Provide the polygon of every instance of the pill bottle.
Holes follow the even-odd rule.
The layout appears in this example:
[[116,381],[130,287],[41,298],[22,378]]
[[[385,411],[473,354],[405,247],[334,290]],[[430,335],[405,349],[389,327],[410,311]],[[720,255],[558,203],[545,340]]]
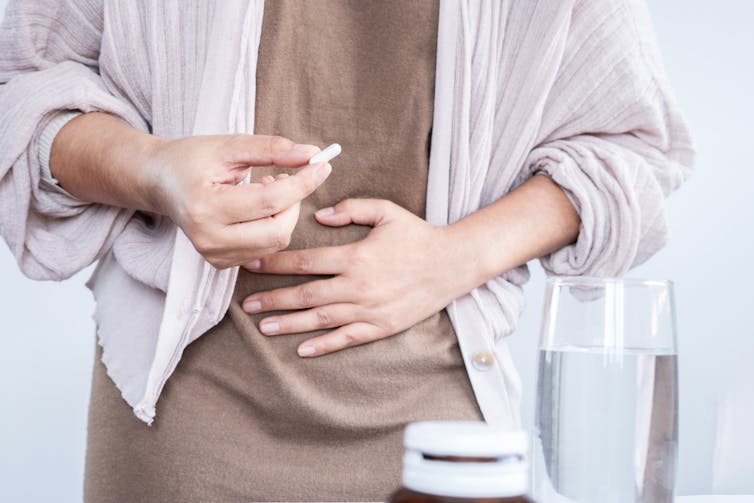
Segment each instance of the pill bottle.
[[526,495],[528,490],[527,435],[522,431],[512,431],[490,426],[483,422],[463,421],[429,421],[409,424],[404,434],[403,486],[387,499],[387,503],[463,503],[474,502],[497,503],[534,503]]

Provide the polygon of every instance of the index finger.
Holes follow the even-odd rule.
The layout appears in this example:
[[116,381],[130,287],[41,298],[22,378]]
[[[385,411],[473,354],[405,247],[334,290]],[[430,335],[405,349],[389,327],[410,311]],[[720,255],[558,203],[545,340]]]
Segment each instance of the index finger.
[[346,260],[351,252],[350,245],[284,251],[269,255],[244,265],[245,268],[253,272],[273,274],[322,275],[334,275],[342,273],[345,269]]
[[264,166],[273,165],[283,167],[298,167],[307,164],[311,158],[321,150],[317,146],[305,144],[296,144],[290,139],[279,136],[253,135],[242,135],[238,134],[231,137],[228,143],[227,161],[235,165],[248,166]]

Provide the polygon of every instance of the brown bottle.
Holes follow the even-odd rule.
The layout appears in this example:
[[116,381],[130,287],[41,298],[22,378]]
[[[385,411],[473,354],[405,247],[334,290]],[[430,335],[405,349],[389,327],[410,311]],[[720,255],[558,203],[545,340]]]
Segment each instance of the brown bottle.
[[483,422],[449,421],[431,421],[411,424],[407,427],[404,438],[405,447],[403,477],[403,486],[387,499],[387,503],[535,503],[525,495],[528,490],[528,465],[525,459],[528,445],[526,434],[521,431],[511,431],[490,426]]

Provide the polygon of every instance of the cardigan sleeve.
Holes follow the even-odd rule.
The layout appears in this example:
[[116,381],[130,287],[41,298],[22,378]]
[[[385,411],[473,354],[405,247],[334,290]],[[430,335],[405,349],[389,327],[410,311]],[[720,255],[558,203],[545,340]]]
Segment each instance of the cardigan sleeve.
[[100,75],[98,61],[103,29],[103,0],[11,0],[0,28],[0,116],[0,233],[9,246],[23,273],[32,278],[58,280],[69,277],[94,262],[108,251],[131,217],[131,210],[79,201],[62,190],[53,190],[49,180],[41,176],[45,169],[40,162],[40,141],[50,141],[48,127],[54,131],[60,116],[71,112],[103,111],[118,116],[133,126],[146,131],[150,127],[132,104],[110,92]]
[[65,125],[73,119],[81,115],[81,112],[71,111],[57,113],[42,130],[39,135],[37,141],[38,158],[40,166],[40,185],[44,188],[66,194],[76,202],[75,197],[71,195],[60,186],[58,181],[52,174],[50,166],[50,161],[52,144],[56,136]]
[[690,175],[693,158],[693,150],[689,133],[670,90],[646,7],[639,2],[624,0],[576,1],[561,64],[545,105],[539,143],[528,156],[521,181],[532,174],[546,174],[563,188],[582,218],[577,242],[540,259],[547,274],[618,276],[649,258],[665,244],[668,233],[664,199]]

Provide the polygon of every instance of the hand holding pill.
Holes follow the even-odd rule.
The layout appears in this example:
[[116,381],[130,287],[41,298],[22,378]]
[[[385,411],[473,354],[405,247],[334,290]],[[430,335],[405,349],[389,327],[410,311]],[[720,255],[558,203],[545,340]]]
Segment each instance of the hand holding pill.
[[[332,168],[326,160],[335,156],[340,150],[339,146],[331,146],[319,153],[316,146],[297,144],[286,138],[255,135],[228,135],[224,136],[198,136],[162,141],[150,156],[148,169],[155,174],[159,205],[158,212],[167,215],[177,223],[193,243],[197,251],[210,263],[218,268],[232,267],[287,247],[298,219],[300,202],[320,186],[331,172]],[[253,167],[272,166],[282,168],[297,168],[289,176],[265,177],[257,183],[241,184]]]

